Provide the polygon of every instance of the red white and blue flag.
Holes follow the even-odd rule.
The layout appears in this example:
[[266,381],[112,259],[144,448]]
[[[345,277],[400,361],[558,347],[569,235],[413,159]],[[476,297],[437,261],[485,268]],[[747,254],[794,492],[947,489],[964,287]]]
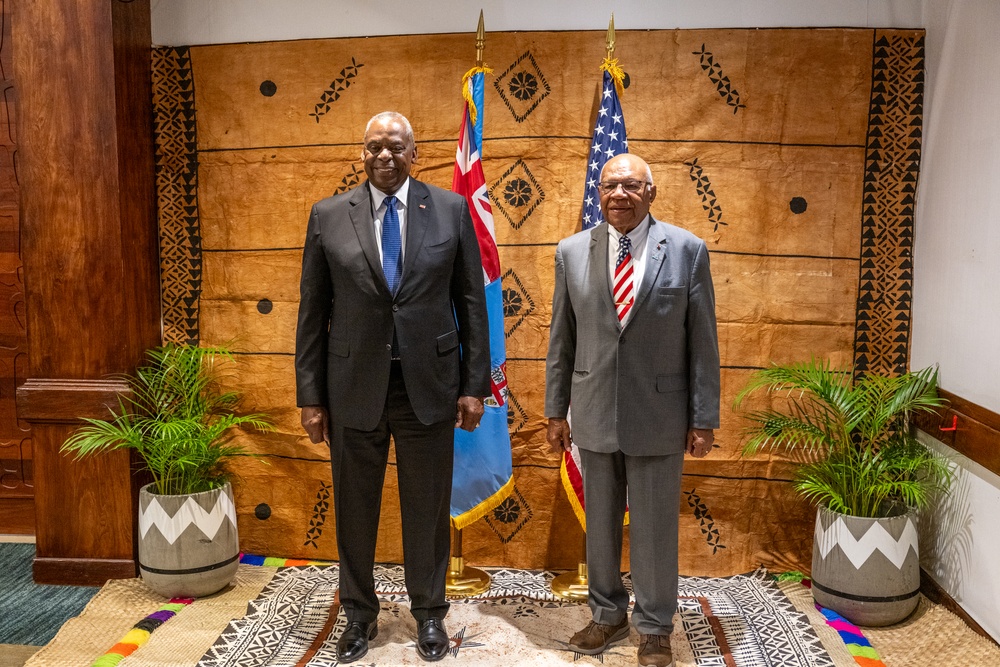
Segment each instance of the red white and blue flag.
[[582,217],[582,229],[586,230],[604,222],[601,212],[598,185],[604,164],[611,158],[619,154],[629,152],[623,115],[614,79],[609,72],[604,70],[601,103],[596,121],[588,160]]
[[463,84],[468,86],[454,169],[452,190],[466,197],[475,228],[482,258],[488,316],[491,366],[491,396],[485,400],[484,413],[479,428],[472,432],[456,429],[451,512],[452,525],[461,529],[482,517],[501,503],[513,490],[512,460],[508,421],[505,339],[500,266],[495,237],[493,215],[481,162],[484,90],[484,71],[474,71]]
[[[602,169],[608,160],[619,154],[628,152],[628,148],[624,118],[617,91],[616,81],[609,70],[617,70],[617,61],[607,61],[601,66],[604,71],[600,105],[596,121],[588,159],[582,216],[582,230],[590,229],[604,222],[601,212],[598,186]],[[581,525],[586,531],[584,492],[579,450],[574,443],[570,452],[564,453],[560,472],[565,491],[572,507]]]

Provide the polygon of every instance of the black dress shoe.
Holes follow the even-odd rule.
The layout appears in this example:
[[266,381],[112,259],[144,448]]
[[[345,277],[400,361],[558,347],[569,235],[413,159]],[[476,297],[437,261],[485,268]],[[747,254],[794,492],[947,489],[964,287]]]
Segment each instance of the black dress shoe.
[[377,621],[370,622],[372,623],[352,622],[348,624],[338,641],[336,650],[338,662],[343,663],[349,663],[360,659],[368,652],[369,642],[377,636]]
[[450,639],[446,633],[442,619],[433,618],[422,621],[418,624],[418,630],[416,646],[419,656],[426,661],[437,661],[443,658],[448,652],[450,648]]

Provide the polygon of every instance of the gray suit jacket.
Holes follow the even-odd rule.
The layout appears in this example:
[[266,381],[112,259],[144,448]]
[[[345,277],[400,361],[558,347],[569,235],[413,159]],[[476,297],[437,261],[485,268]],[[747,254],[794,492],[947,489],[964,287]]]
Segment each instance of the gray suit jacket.
[[410,179],[403,273],[395,295],[389,293],[376,244],[369,185],[365,182],[350,191],[320,201],[312,207],[303,254],[295,361],[298,405],[327,405],[333,424],[361,430],[373,430],[382,415],[388,389],[391,359],[390,348],[395,330],[407,393],[417,418],[426,425],[454,418],[459,395],[486,396],[490,393],[488,325],[479,245],[467,205],[462,196]]
[[650,218],[641,224],[651,224],[647,241],[647,263],[631,317],[623,330],[619,325],[609,285],[608,267],[609,235],[604,224],[560,241],[556,253],[556,272],[546,376],[545,415],[549,418],[565,418],[572,401],[572,431],[575,444],[582,449],[606,453],[618,451],[637,456],[676,454],[684,450],[688,429],[719,427],[720,373],[714,294],[706,243],[687,231]]

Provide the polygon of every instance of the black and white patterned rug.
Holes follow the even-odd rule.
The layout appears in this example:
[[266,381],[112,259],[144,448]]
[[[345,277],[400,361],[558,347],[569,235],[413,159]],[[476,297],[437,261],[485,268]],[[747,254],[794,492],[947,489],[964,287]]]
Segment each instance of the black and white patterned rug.
[[[853,662],[840,665],[832,658],[804,614],[798,611],[765,571],[723,578],[681,577],[678,613],[671,641],[678,666],[721,667],[857,667]],[[584,664],[635,665],[637,638],[635,634],[599,656],[580,656],[564,642],[591,617],[586,605],[559,601],[549,590],[553,572],[486,568],[492,578],[492,589],[474,598],[454,601],[445,624],[452,638],[452,650],[446,661],[473,665],[552,665],[576,662]],[[336,665],[335,644],[346,622],[336,596],[338,581],[336,565],[280,567],[243,616],[232,621],[198,663],[199,667],[314,667]],[[401,566],[378,567],[375,574],[382,605],[378,636],[360,665],[422,665],[414,647],[415,624],[408,610]]]

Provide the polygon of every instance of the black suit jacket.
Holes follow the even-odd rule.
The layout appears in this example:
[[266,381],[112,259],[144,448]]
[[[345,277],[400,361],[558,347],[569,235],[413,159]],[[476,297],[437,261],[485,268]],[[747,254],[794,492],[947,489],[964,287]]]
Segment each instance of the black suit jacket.
[[363,430],[373,430],[382,415],[388,388],[393,333],[395,329],[407,394],[418,419],[426,425],[455,418],[457,397],[464,395],[484,397],[489,394],[489,344],[483,273],[477,239],[467,204],[462,196],[410,179],[403,271],[395,296],[390,293],[384,277],[375,236],[370,190],[367,182],[343,194],[324,199],[313,206],[304,246],[296,343],[297,405],[327,405],[333,425]]

